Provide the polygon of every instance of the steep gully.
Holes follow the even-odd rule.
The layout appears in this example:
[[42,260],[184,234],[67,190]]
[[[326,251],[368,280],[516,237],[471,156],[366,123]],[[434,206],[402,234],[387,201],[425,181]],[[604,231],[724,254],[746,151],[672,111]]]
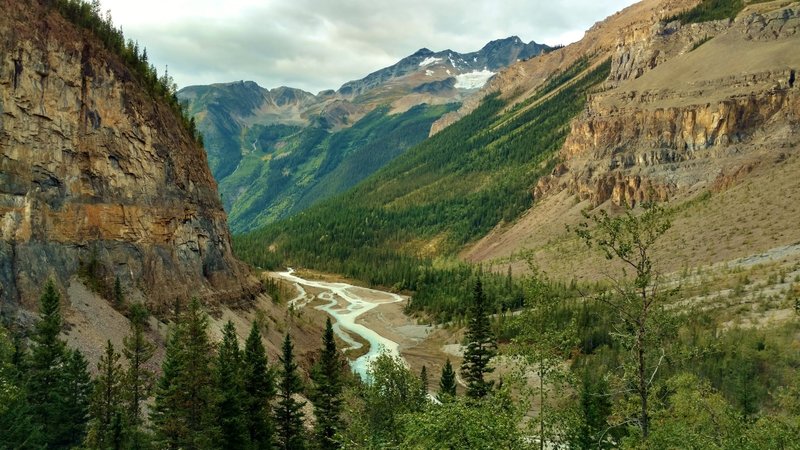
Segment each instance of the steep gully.
[[[308,280],[302,278],[294,274],[294,270],[290,268],[286,271],[274,273],[274,275],[293,284],[299,294],[289,301],[289,306],[296,308],[302,308],[318,298],[329,303],[317,306],[316,309],[326,312],[335,320],[333,327],[335,333],[353,349],[361,348],[363,344],[354,340],[348,333],[352,333],[361,337],[369,343],[369,352],[351,362],[351,368],[365,380],[369,364],[382,352],[386,352],[393,356],[400,357],[399,344],[356,322],[357,318],[369,311],[381,305],[403,301],[405,298],[396,294],[355,286],[345,283],[336,283]],[[307,287],[320,289],[323,291],[317,295],[306,292]]]

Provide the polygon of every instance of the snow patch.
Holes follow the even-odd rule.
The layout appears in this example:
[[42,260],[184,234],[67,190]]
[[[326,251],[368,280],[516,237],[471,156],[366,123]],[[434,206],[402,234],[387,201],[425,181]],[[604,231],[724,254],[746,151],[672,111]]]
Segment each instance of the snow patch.
[[495,73],[485,69],[481,71],[475,71],[468,73],[457,75],[456,80],[455,87],[462,89],[477,89],[483,87],[485,84]]
[[430,70],[426,70],[425,72],[426,76],[430,76],[429,77],[433,75],[434,73],[434,72]]
[[447,69],[446,72],[448,75],[451,75],[451,73],[449,69]]
[[440,61],[443,59],[439,58],[432,57],[428,57],[419,63],[419,67],[426,66]]

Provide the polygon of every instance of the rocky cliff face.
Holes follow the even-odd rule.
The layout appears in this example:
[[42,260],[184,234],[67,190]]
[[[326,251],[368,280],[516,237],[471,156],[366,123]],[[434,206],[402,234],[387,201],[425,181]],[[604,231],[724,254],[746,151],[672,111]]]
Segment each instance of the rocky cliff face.
[[618,205],[632,205],[649,200],[663,201],[678,193],[701,187],[729,185],[724,179],[747,168],[775,158],[795,145],[800,127],[800,87],[795,80],[800,66],[800,54],[792,49],[800,48],[800,7],[795,4],[765,13],[742,13],[735,22],[723,21],[683,26],[679,23],[653,26],[650,38],[622,46],[617,50],[607,90],[594,95],[585,114],[575,122],[561,153],[564,163],[549,177],[539,181],[533,192],[537,198],[566,189],[596,206],[608,200]]
[[110,283],[118,276],[126,289],[141,291],[152,306],[159,306],[194,294],[209,301],[226,301],[251,296],[257,289],[245,266],[232,256],[226,218],[203,149],[197,146],[169,107],[153,99],[117,57],[108,53],[89,32],[78,30],[55,12],[33,1],[2,0],[0,20],[0,235],[0,305],[4,311],[32,307],[45,280],[52,277],[62,288],[83,264],[94,263],[101,278]]

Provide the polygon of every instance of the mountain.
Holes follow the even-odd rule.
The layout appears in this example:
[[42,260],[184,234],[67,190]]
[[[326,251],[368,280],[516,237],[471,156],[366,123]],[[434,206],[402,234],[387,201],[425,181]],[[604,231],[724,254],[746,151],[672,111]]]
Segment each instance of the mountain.
[[261,291],[247,267],[233,256],[225,214],[203,150],[172,103],[141,75],[140,68],[128,63],[93,34],[66,21],[53,7],[35,2],[3,1],[0,19],[0,66],[4,75],[0,81],[0,193],[0,308],[4,315],[34,309],[44,283],[51,278],[61,292],[66,292],[78,273],[87,274],[101,291],[119,279],[126,292],[145,299],[152,310],[166,310],[179,298],[198,297],[209,303],[240,301]]
[[530,263],[554,277],[594,280],[603,276],[601,259],[593,256],[570,229],[585,220],[581,211],[609,210],[612,214],[650,202],[666,202],[677,211],[673,227],[656,254],[667,270],[717,263],[795,245],[800,239],[796,225],[796,198],[799,161],[795,151],[800,135],[798,53],[787,50],[800,44],[797,5],[771,2],[737,6],[717,15],[712,2],[644,0],[595,25],[578,43],[514,64],[489,81],[479,95],[439,123],[432,137],[409,150],[350,191],[285,220],[237,239],[236,244],[246,258],[261,264],[299,264],[342,273],[387,286],[415,290],[444,256],[520,273],[526,272]]
[[478,51],[462,54],[448,50],[438,52],[422,49],[391,66],[345,84],[337,91],[323,91],[316,95],[300,90],[284,87],[268,90],[252,82],[239,82],[183,88],[178,94],[196,120],[205,140],[212,172],[219,183],[224,205],[230,216],[231,228],[236,232],[246,231],[298,212],[320,200],[349,188],[410,147],[424,140],[429,134],[431,124],[471,95],[499,70],[513,63],[546,52],[550,48],[533,42],[526,44],[516,36],[491,42]]

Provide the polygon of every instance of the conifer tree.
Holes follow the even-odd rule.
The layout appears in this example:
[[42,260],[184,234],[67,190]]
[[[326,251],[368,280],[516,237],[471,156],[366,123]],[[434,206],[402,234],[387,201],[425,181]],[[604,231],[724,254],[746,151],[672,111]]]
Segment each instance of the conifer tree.
[[162,369],[163,373],[157,387],[155,408],[152,417],[156,441],[159,447],[192,449],[205,448],[212,445],[215,440],[218,429],[212,421],[213,399],[213,384],[211,367],[212,347],[207,334],[208,320],[197,299],[193,299],[182,319],[171,335]]
[[119,307],[123,305],[124,301],[124,295],[119,277],[115,277],[114,292],[114,300],[115,306]]
[[119,436],[121,430],[114,430],[122,409],[122,388],[123,374],[120,362],[120,354],[115,351],[112,342],[108,340],[105,352],[101,357],[98,363],[98,374],[95,381],[90,410],[92,417],[87,442],[88,447],[95,449],[120,448]]
[[491,331],[486,300],[480,279],[478,279],[475,286],[466,339],[467,343],[461,368],[461,374],[467,384],[467,395],[472,398],[481,398],[487,395],[492,388],[494,383],[485,379],[485,375],[494,370],[488,365],[496,353],[496,341]]
[[440,402],[444,402],[448,400],[453,399],[456,395],[456,380],[455,373],[448,357],[442,371],[439,384],[439,391],[437,398]]
[[306,403],[295,400],[294,395],[301,391],[302,383],[297,371],[297,365],[294,361],[293,352],[293,345],[290,337],[287,333],[284,341],[280,361],[282,365],[278,396],[279,400],[275,410],[278,448],[285,450],[298,450],[306,448],[304,434],[302,406]]
[[132,306],[130,312],[130,334],[123,339],[123,353],[128,362],[124,378],[125,406],[125,421],[129,424],[131,439],[130,446],[134,448],[140,448],[142,417],[141,407],[143,402],[150,394],[154,380],[154,373],[146,367],[147,362],[151,359],[155,351],[155,345],[148,341],[144,333],[147,315],[147,311],[144,305],[136,303]]
[[323,336],[323,346],[319,361],[312,372],[312,379],[314,383],[314,390],[312,399],[316,418],[316,436],[319,449],[338,449],[341,445],[334,439],[341,422],[340,416],[342,406],[341,363],[336,345],[330,317],[326,322],[326,329]]
[[22,356],[19,346],[13,342],[5,328],[0,323],[0,431],[0,448],[31,449],[38,449],[43,446],[42,437],[37,427],[32,423],[30,409],[27,403],[16,364],[15,360]]
[[274,375],[268,366],[265,348],[263,344],[261,334],[255,321],[245,344],[243,359],[243,380],[245,393],[244,404],[246,422],[251,448],[258,450],[271,449],[274,433],[274,426],[271,415],[270,404],[275,395]]
[[428,377],[427,368],[424,364],[420,373],[420,394],[423,401],[427,401],[429,388],[429,384]]
[[32,420],[35,426],[40,429],[46,446],[52,448],[67,448],[81,443],[85,432],[87,400],[90,381],[83,356],[78,352],[68,351],[64,342],[58,337],[62,326],[60,311],[60,296],[52,281],[48,281],[40,301],[40,311],[41,319],[37,324],[32,338],[33,348],[27,366],[27,402],[30,407]]
[[219,348],[215,374],[215,380],[217,395],[215,413],[215,422],[220,428],[220,447],[225,448],[245,448],[249,443],[247,425],[244,414],[243,401],[245,392],[242,374],[242,358],[234,325],[229,320],[223,328],[223,340]]
[[93,388],[93,384],[88,371],[88,362],[79,350],[67,350],[63,372],[63,378],[58,395],[62,401],[60,409],[60,421],[57,434],[62,448],[72,448],[82,444],[85,438],[87,425],[89,418],[89,405]]

